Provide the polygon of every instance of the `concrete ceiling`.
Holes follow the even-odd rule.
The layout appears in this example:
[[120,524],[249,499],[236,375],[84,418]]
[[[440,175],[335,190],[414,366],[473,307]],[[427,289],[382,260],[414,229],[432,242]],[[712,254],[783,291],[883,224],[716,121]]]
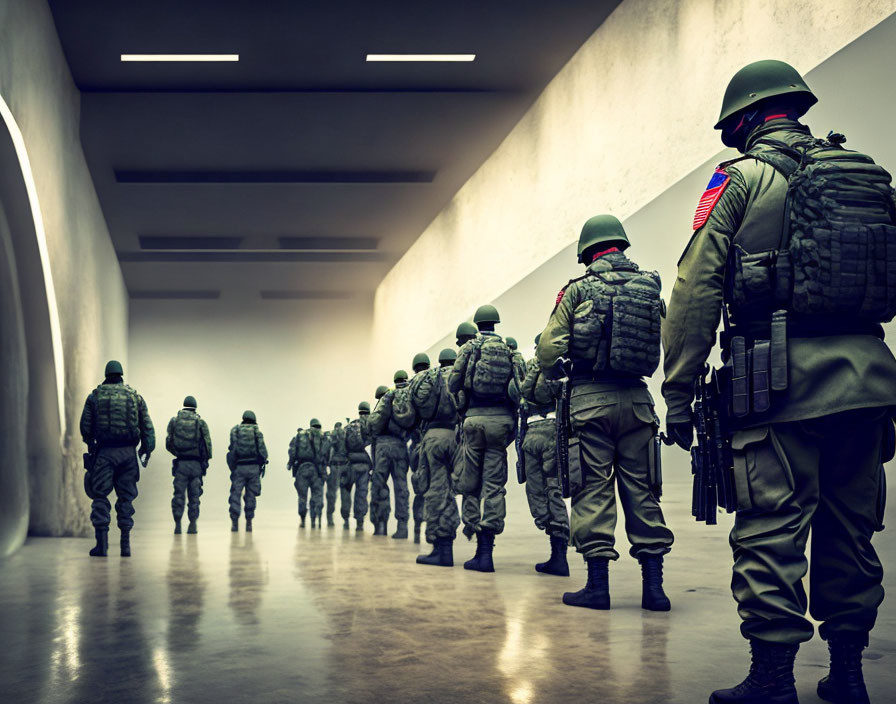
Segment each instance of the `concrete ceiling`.
[[[82,92],[81,137],[130,293],[136,298],[218,297],[219,293],[284,298],[344,297],[370,295],[384,275],[508,133],[555,74],[619,3],[615,1],[575,0],[547,3],[542,0],[423,2],[402,1],[256,2],[157,0],[130,4],[114,0],[49,0],[71,73]],[[144,64],[120,62],[122,53],[239,53],[239,63]],[[473,63],[366,63],[366,53],[476,53]]]

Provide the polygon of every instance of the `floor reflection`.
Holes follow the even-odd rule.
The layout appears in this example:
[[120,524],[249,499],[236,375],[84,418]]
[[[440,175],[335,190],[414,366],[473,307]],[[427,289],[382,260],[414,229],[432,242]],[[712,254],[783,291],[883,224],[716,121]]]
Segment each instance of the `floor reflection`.
[[259,613],[268,579],[267,570],[262,568],[261,560],[253,541],[253,533],[231,533],[229,559],[229,578],[230,590],[228,604],[237,623],[243,626],[259,626]]
[[169,556],[167,578],[169,605],[168,633],[167,640],[169,650],[173,652],[190,652],[198,646],[200,638],[199,627],[203,610],[207,585],[200,563],[198,541],[194,535],[174,535]]

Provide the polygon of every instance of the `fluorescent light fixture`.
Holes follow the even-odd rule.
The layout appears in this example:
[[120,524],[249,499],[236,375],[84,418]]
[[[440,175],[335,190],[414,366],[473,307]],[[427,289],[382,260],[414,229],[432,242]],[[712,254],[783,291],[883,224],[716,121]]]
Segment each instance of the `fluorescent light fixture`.
[[365,57],[367,62],[472,62],[476,56],[475,54],[369,54]]
[[239,54],[121,54],[121,62],[234,62],[239,61]]

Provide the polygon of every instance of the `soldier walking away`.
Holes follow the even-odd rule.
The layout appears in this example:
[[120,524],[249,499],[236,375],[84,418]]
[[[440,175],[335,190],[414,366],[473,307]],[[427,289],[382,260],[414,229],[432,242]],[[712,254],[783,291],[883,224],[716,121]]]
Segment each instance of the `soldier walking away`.
[[181,522],[184,511],[186,494],[188,501],[188,534],[197,534],[197,522],[200,510],[200,498],[203,492],[203,482],[212,454],[212,444],[207,424],[196,411],[197,403],[193,396],[187,396],[184,400],[182,409],[169,421],[166,437],[166,448],[175,458],[172,464],[172,471],[174,492],[171,504],[175,525],[174,534],[181,534]]
[[470,540],[474,534],[478,540],[475,556],[464,564],[465,569],[487,572],[494,572],[493,555],[495,536],[503,532],[506,512],[505,500],[507,476],[507,446],[514,440],[516,424],[514,413],[520,400],[519,387],[522,379],[518,378],[512,352],[495,330],[495,325],[501,321],[498,312],[492,305],[483,305],[475,312],[474,319],[480,334],[462,347],[448,379],[448,389],[455,397],[456,406],[464,412],[462,431],[463,460],[455,484],[463,495],[462,514],[465,534]]
[[469,322],[464,322],[459,324],[456,330],[456,345],[458,348],[462,348],[464,344],[474,339],[478,336],[478,328],[473,324]]
[[[324,481],[326,488],[326,507],[327,523],[328,527],[335,527],[334,517],[339,493],[339,475],[338,470],[333,467],[330,461],[332,445],[332,433],[329,431],[322,432],[323,440],[322,458],[321,465],[324,471]],[[318,428],[321,424],[318,420]]]
[[[404,370],[397,370],[394,375],[395,387],[385,393],[370,416],[369,427],[375,442],[374,467],[371,482],[371,515],[375,528],[374,535],[386,535],[388,519],[390,512],[390,499],[387,481],[391,475],[395,502],[396,532],[391,536],[396,539],[408,539],[409,495],[407,476],[409,465],[408,449],[406,444],[409,429],[413,427],[414,419],[408,420],[401,412],[406,407],[402,400],[410,401],[407,397],[408,375]],[[399,405],[395,406],[396,396],[399,400]]]
[[509,336],[504,339],[505,341],[513,353],[513,358],[518,374],[521,379],[525,378],[528,369],[526,361],[523,355],[518,350],[518,344],[515,338]]
[[[372,464],[371,456],[368,451],[371,441],[368,425],[370,406],[368,402],[361,402],[358,407],[358,417],[347,424],[344,429],[344,447],[348,462],[348,468],[341,479],[341,501],[342,513],[347,525],[350,507],[352,507],[356,521],[356,532],[362,532],[368,509],[368,490]],[[352,491],[354,487],[354,499],[352,502]]]
[[[424,522],[424,503],[425,487],[420,486],[418,471],[420,467],[421,456],[420,447],[422,440],[422,435],[419,416],[415,416],[415,423],[409,437],[409,458],[411,473],[411,483],[414,493],[411,512],[414,520],[414,528],[413,532],[415,545],[420,543],[422,523]],[[420,352],[413,358],[412,366],[415,376],[409,384],[409,388],[419,375],[430,369],[430,359],[426,353]],[[413,403],[409,389],[407,398],[409,402]]]
[[642,377],[650,377],[659,364],[661,304],[659,274],[643,271],[623,253],[630,244],[620,221],[612,215],[598,215],[585,222],[578,243],[578,261],[587,267],[584,275],[569,282],[558,295],[555,307],[537,347],[537,358],[545,375],[552,379],[567,377],[562,407],[569,410],[556,420],[560,430],[570,429],[569,446],[557,448],[568,460],[568,482],[571,499],[571,542],[587,562],[588,578],[584,590],[563,594],[564,604],[599,609],[610,609],[609,562],[620,557],[614,546],[618,492],[632,557],[640,562],[642,574],[642,609],[668,611],[671,605],[662,588],[663,557],[673,544],[673,535],[665,523],[659,502],[660,490],[654,452],[659,426],[652,398]]
[[447,388],[447,379],[457,357],[455,350],[445,349],[439,353],[439,368],[421,371],[412,381],[410,395],[416,411],[422,434],[419,465],[414,477],[415,486],[424,492],[425,540],[434,546],[429,554],[417,556],[417,564],[451,567],[453,563],[453,545],[460,519],[451,477],[453,472],[457,445],[456,434],[457,410],[453,398]]
[[[570,534],[569,521],[566,505],[563,500],[557,470],[556,441],[556,405],[558,385],[546,379],[536,357],[527,363],[527,371],[521,389],[523,400],[520,410],[520,426],[517,446],[520,465],[519,479],[525,482],[528,503],[537,528],[546,532],[549,537],[551,552],[548,560],[534,565],[537,572],[558,576],[569,576],[569,568],[566,555]],[[535,338],[536,348],[540,339],[540,335]]]
[[316,419],[312,419],[309,429],[298,429],[290,444],[289,453],[289,465],[294,477],[294,483],[298,496],[298,511],[300,518],[300,527],[304,527],[306,515],[310,510],[311,518],[311,528],[315,528],[323,510],[323,484],[325,480],[325,469],[321,470],[324,449],[323,436],[320,430],[320,422]]
[[[730,396],[731,449],[737,512],[730,537],[734,558],[732,589],[753,656],[749,674],[739,686],[714,692],[709,700],[717,704],[757,702],[797,703],[793,664],[800,644],[812,638],[814,627],[805,615],[808,608],[830,650],[830,672],[818,685],[818,696],[832,702],[869,702],[860,663],[883,596],[882,567],[870,540],[881,527],[884,490],[882,463],[893,456],[892,408],[896,403],[896,361],[883,339],[882,325],[896,315],[896,228],[890,175],[865,155],[845,149],[843,134],[816,139],[799,119],[818,100],[795,69],[781,61],[759,61],[737,71],[727,87],[718,124],[723,143],[738,150],[742,155],[717,167],[697,207],[691,240],[681,259],[663,332],[668,434],[684,449],[692,443],[691,403],[722,317],[722,378]],[[809,562],[805,553],[810,532],[812,548]],[[811,603],[803,586],[807,571]]]
[[114,488],[117,498],[115,507],[120,536],[121,556],[131,556],[129,536],[134,523],[133,501],[137,496],[137,486],[141,463],[145,468],[155,447],[155,432],[144,400],[134,389],[124,383],[122,365],[114,360],[108,362],[105,368],[105,381],[87,397],[80,421],[80,432],[88,448],[85,458],[85,493],[92,499],[91,520],[95,530],[96,546],[89,551],[91,556],[106,557],[108,552],[108,533],[110,521],[110,503],[107,497]]
[[263,435],[258,426],[255,413],[247,409],[243,414],[241,423],[231,429],[229,446],[227,456],[227,463],[231,473],[231,483],[229,507],[233,533],[239,530],[238,522],[241,510],[241,499],[244,495],[245,513],[245,530],[251,533],[257,498],[261,493],[261,479],[265,473],[265,467],[268,462],[268,452],[265,445]]
[[[350,464],[345,445],[345,429],[342,422],[337,422],[329,435],[329,456],[330,478],[335,474],[335,482],[338,487],[340,497],[341,513],[343,520],[343,529],[350,530],[351,500],[351,493],[350,489],[346,498],[346,482],[349,487],[353,484],[349,476]],[[335,509],[335,495],[332,501]],[[330,511],[328,504],[328,516],[332,515]],[[330,500],[328,490],[328,502]]]

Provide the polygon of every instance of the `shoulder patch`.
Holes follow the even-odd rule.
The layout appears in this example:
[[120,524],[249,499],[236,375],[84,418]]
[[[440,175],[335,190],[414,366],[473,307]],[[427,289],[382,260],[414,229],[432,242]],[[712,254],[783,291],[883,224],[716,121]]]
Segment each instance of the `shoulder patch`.
[[564,296],[566,291],[566,286],[559,291],[555,301],[555,306],[560,304]]
[[693,229],[698,230],[706,223],[713,209],[718,202],[727,186],[730,182],[730,176],[723,168],[717,168],[714,173],[698,203],[693,222]]

